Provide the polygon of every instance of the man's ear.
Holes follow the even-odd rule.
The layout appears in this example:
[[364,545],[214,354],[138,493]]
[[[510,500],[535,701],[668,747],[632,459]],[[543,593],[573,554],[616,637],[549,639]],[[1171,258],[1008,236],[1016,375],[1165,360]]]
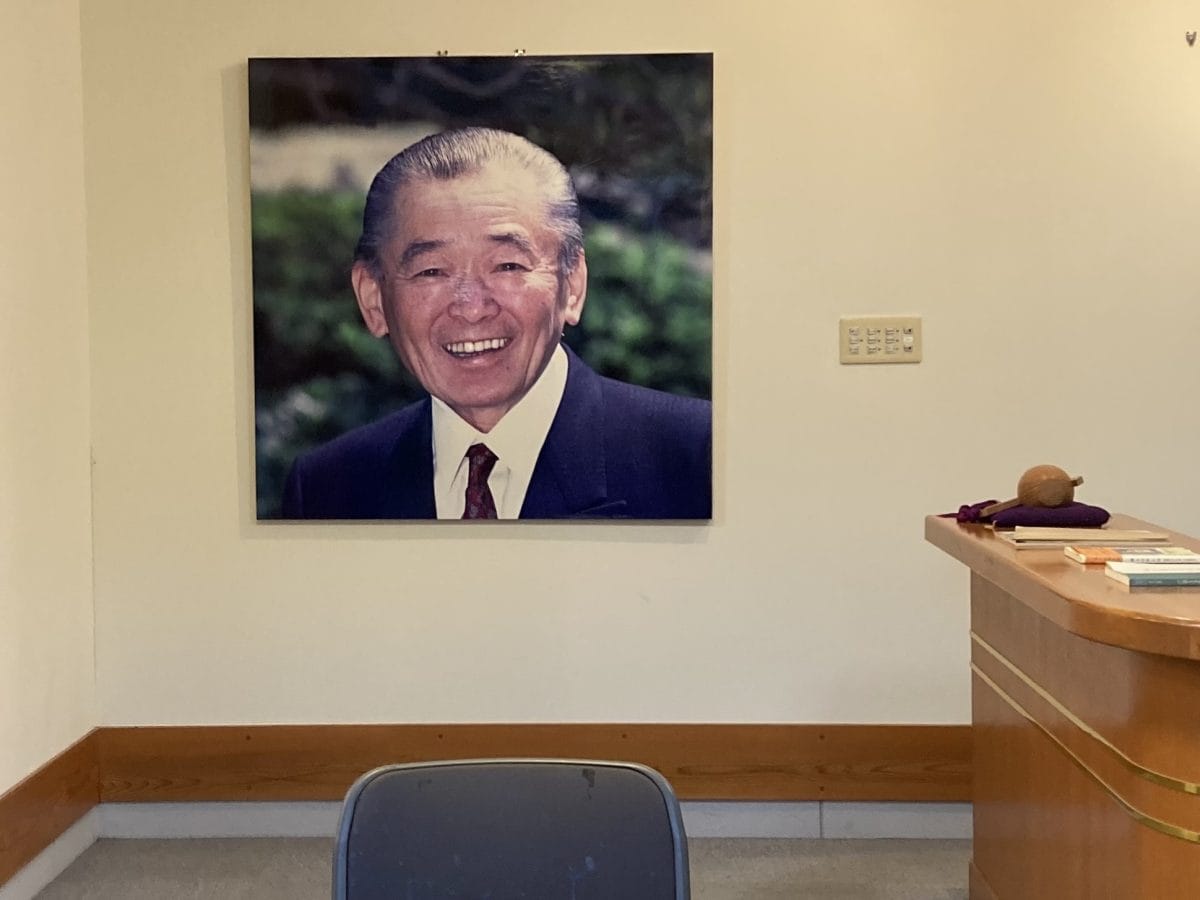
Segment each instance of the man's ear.
[[581,249],[578,256],[575,267],[566,279],[566,302],[564,312],[564,324],[575,326],[580,322],[587,291],[587,268],[585,256]]
[[361,316],[369,332],[376,337],[384,337],[389,331],[383,308],[383,291],[379,281],[365,262],[358,261],[353,264],[351,275],[352,285],[356,296]]

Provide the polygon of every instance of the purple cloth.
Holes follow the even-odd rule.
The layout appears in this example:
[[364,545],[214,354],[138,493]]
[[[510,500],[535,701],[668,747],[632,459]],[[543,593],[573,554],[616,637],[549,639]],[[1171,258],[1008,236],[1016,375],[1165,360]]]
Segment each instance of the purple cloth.
[[982,521],[981,514],[982,509],[997,502],[995,499],[982,501],[974,504],[960,506],[957,513],[952,513],[942,514],[942,517],[949,517],[954,516],[959,523],[978,523]]
[[990,523],[1000,528],[1009,528],[1017,526],[1086,527],[1100,527],[1108,521],[1110,514],[1100,507],[1074,502],[1055,508],[1016,506],[989,517],[983,517],[980,511],[998,501],[986,500],[973,504],[961,506],[954,516],[959,523]]
[[1081,527],[1100,527],[1108,521],[1110,514],[1102,508],[1077,502],[1072,502],[1061,507],[1053,508],[1018,506],[1001,512],[992,517],[992,523],[999,528],[1009,528],[1017,526]]

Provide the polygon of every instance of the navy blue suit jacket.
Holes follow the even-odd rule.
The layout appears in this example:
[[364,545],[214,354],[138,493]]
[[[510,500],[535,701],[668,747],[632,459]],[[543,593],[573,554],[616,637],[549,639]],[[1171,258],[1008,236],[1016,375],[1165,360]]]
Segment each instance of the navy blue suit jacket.
[[[522,519],[582,518],[711,519],[711,403],[699,399],[679,397],[601,377],[568,350],[568,377],[563,397],[538,458],[521,512]],[[433,479],[431,402],[428,397],[370,425],[357,428],[302,456],[295,461],[285,486],[282,512],[285,519],[436,519]]]

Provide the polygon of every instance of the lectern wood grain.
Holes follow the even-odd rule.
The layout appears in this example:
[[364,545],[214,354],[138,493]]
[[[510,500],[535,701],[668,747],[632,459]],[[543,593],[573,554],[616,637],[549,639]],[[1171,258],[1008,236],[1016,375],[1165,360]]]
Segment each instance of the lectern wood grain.
[[[974,740],[974,842],[970,886],[971,900],[1188,900],[1200,896],[1200,714],[1200,667],[1197,638],[1200,633],[1200,593],[1130,592],[1109,587],[1104,573],[1068,562],[1059,549],[1014,551],[985,530],[931,517],[926,525],[927,538],[971,566],[972,694]],[[1121,517],[1114,527],[1144,527],[1145,523]],[[1197,546],[1194,540],[1174,533],[1172,539],[1183,546]]]
[[[1060,627],[1091,640],[1135,650],[1200,660],[1200,611],[1196,592],[1127,590],[1101,573],[1067,559],[1060,548],[1041,550],[1018,550],[999,538],[986,526],[957,524],[953,519],[931,516],[926,519],[926,539]],[[1168,543],[1200,551],[1200,540],[1128,516],[1116,515],[1108,523],[1113,528],[1161,531],[1168,535]]]

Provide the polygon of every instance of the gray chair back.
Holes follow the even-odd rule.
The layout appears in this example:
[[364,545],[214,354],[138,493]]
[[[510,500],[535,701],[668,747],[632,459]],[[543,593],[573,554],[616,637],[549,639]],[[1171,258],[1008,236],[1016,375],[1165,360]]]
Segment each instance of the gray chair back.
[[344,800],[334,859],[333,897],[337,900],[641,900],[688,900],[690,894],[686,839],[677,798],[666,779],[652,768],[632,763],[554,759],[485,759],[393,765],[370,771],[355,782]]

